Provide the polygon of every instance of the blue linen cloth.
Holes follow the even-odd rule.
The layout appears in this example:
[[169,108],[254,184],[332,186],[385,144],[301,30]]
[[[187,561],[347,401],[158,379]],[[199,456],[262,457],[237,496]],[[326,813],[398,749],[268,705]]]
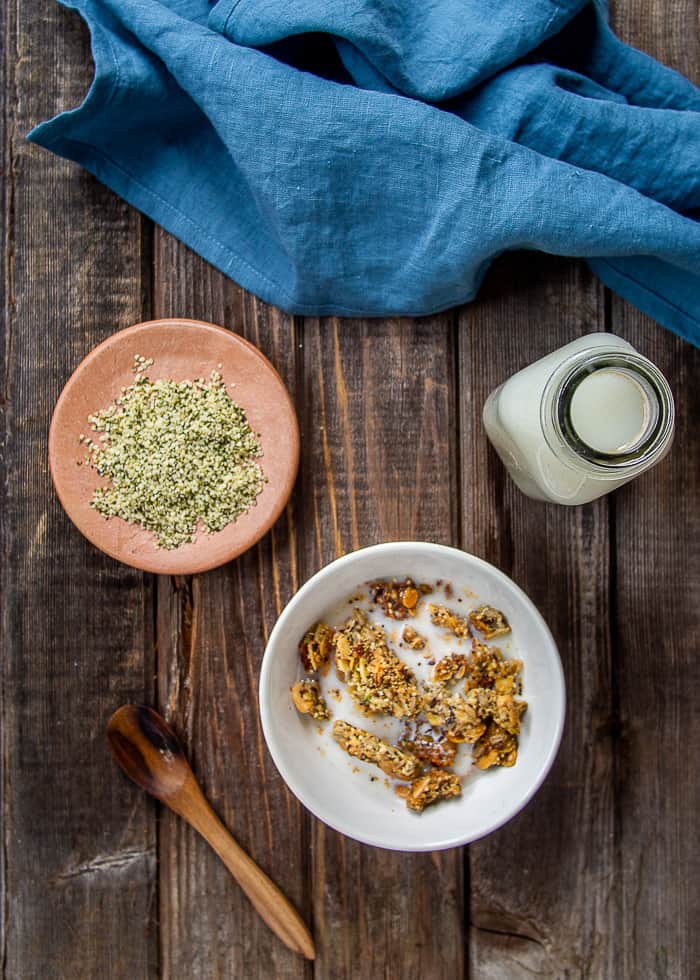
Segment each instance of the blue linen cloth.
[[82,105],[34,128],[28,138],[82,166],[250,291],[291,312],[367,316],[431,313],[471,300],[493,258],[506,250],[527,249],[585,257],[603,282],[683,337],[700,346],[700,90],[676,73],[619,41],[608,27],[603,3],[589,0],[286,0],[61,0],[84,17],[91,31],[96,76]]

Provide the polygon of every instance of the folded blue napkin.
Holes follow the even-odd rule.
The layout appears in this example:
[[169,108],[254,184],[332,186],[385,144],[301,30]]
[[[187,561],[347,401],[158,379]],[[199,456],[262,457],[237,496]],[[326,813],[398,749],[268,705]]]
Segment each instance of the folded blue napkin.
[[608,28],[603,3],[579,0],[286,0],[63,0],[90,25],[96,76],[83,105],[35,128],[28,138],[83,165],[111,188],[252,292],[289,311],[313,315],[427,314],[473,299],[492,259],[506,250],[527,249],[585,257],[603,282],[680,335],[700,346],[700,91],[676,73],[620,42]]

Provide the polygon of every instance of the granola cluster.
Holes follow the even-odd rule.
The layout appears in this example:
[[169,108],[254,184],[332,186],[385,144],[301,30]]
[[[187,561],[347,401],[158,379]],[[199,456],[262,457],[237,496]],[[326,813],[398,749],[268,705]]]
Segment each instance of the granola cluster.
[[380,606],[387,617],[396,620],[402,620],[416,615],[417,607],[422,593],[424,594],[426,586],[417,586],[410,577],[400,582],[390,581],[376,581],[369,584],[370,594],[374,603]]
[[435,666],[434,671],[434,681],[444,683],[457,679],[463,678],[468,668],[468,662],[465,655],[453,653],[441,659]]
[[413,780],[410,785],[397,788],[396,793],[404,799],[408,808],[420,813],[425,807],[438,801],[461,796],[461,781],[457,775],[438,769],[431,769],[425,774]]
[[307,714],[315,720],[324,721],[330,719],[331,714],[326,702],[321,694],[318,680],[304,679],[294,684],[291,690],[292,700],[296,709],[302,714]]
[[421,773],[422,767],[418,758],[410,752],[394,746],[375,735],[339,719],[333,726],[333,737],[348,754],[363,761],[375,764],[384,772],[391,777],[398,780],[411,780]]
[[429,608],[431,620],[434,625],[442,627],[448,630],[459,638],[468,638],[471,636],[468,619],[460,617],[455,613],[449,610],[446,606],[437,604],[430,604]]
[[423,650],[426,646],[426,638],[420,634],[410,625],[406,625],[402,632],[402,641],[409,647],[414,650]]
[[497,636],[505,635],[511,632],[511,628],[502,612],[488,605],[484,605],[470,613],[468,618],[473,627],[487,640],[491,639]]
[[454,763],[457,750],[456,744],[448,739],[444,732],[435,728],[426,721],[420,722],[413,721],[405,723],[403,734],[399,742],[400,747],[413,753],[417,758],[435,768],[447,768]]
[[433,727],[440,729],[448,740],[454,743],[474,743],[483,733],[486,727],[481,719],[489,717],[487,708],[488,700],[479,688],[480,697],[476,699],[472,698],[470,693],[469,699],[458,693],[452,693],[445,685],[431,685],[426,687],[424,706],[424,713],[427,720]]
[[472,642],[472,651],[468,661],[468,675],[466,683],[467,690],[474,688],[492,688],[501,694],[520,694],[521,690],[520,674],[522,669],[522,661],[515,659],[505,659],[499,649],[489,647],[474,638]]
[[[472,745],[472,764],[480,770],[516,764],[521,721],[528,704],[517,697],[521,692],[522,661],[505,658],[501,651],[482,642],[512,631],[503,613],[487,604],[462,616],[444,605],[429,603],[428,612],[432,623],[448,632],[459,644],[470,639],[470,653],[452,652],[435,663],[431,682],[419,683],[413,671],[392,651],[385,631],[357,607],[338,630],[320,621],[304,635],[298,650],[305,672],[325,672],[333,659],[338,676],[345,684],[349,695],[364,714],[390,716],[404,721],[404,732],[396,745],[344,720],[334,721],[333,738],[350,756],[377,766],[389,777],[407,784],[396,790],[411,811],[420,812],[428,805],[461,795],[461,779],[450,768],[456,760],[460,743]],[[409,578],[399,581],[377,581],[369,584],[372,601],[389,619],[402,620],[416,615],[422,598],[434,591],[427,585],[418,586]],[[322,722],[332,717],[316,679],[305,678],[292,687],[292,701],[299,712]],[[424,651],[428,640],[407,623],[401,633],[402,645],[413,651]]]
[[422,709],[422,696],[413,672],[389,649],[384,632],[381,628],[370,624],[362,611],[356,608],[352,616],[334,636],[335,663],[339,674],[346,684],[351,697],[366,714],[385,713],[398,718],[413,717]]
[[319,622],[306,633],[299,646],[300,657],[305,671],[310,673],[322,669],[330,660],[334,630],[323,622]]

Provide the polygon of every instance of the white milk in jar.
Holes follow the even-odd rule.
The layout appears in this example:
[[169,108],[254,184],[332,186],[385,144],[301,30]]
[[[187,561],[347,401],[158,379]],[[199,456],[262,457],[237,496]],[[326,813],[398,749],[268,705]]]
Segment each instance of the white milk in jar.
[[662,373],[627,342],[609,333],[594,333],[578,339],[531,364],[507,380],[490,394],[484,406],[483,419],[488,436],[518,487],[530,497],[570,505],[586,503],[622,485],[658,462],[670,449],[674,426],[674,404],[670,389]]

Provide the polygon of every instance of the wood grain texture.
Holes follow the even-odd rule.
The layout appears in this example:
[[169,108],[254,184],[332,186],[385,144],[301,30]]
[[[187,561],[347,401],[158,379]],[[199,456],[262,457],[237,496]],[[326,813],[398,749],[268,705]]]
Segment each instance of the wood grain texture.
[[[455,499],[451,482],[455,472],[453,354],[453,318],[450,314],[422,320],[348,321],[307,319],[304,324],[303,349],[302,473],[300,479],[300,570],[304,579],[341,553],[380,541],[405,538],[450,542]],[[400,854],[364,847],[313,821],[314,918],[318,953],[315,976],[335,980],[389,977],[460,977],[464,970],[462,853],[459,849],[430,855]]]
[[[254,299],[162,231],[156,231],[84,172],[22,141],[30,125],[80,101],[90,78],[88,39],[79,19],[48,0],[14,0],[0,8],[3,61],[3,331],[0,349],[2,618],[2,975],[8,978],[223,978],[311,980],[588,978],[592,980],[687,980],[700,962],[697,825],[700,791],[694,765],[700,720],[696,706],[700,520],[699,353],[600,288],[580,262],[532,255],[505,256],[494,265],[477,304],[424,320],[344,321],[293,318]],[[560,646],[568,685],[568,717],[562,751],[544,788],[518,818],[469,850],[407,856],[361,847],[311,818],[288,792],[264,748],[257,710],[257,679],[264,645],[278,614],[299,585],[323,564],[354,548],[400,536],[459,544],[509,572],[541,608]],[[189,316],[227,325],[257,344],[279,369],[295,399],[302,429],[302,475],[286,514],[258,546],[224,569],[191,579],[148,579],[101,556],[68,524],[54,497],[46,468],[46,433],[53,404],[70,371],[87,351],[113,330],[150,316]],[[488,391],[514,371],[583,332],[609,327],[624,336],[665,370],[677,397],[676,445],[663,465],[609,498],[574,510],[527,501],[510,482],[484,435],[479,414]],[[224,868],[193,831],[131,787],[108,759],[103,726],[114,707],[131,700],[155,701],[180,735],[197,776],[221,819],[310,922],[320,951],[316,964],[305,963],[272,937]],[[612,4],[613,25],[623,38],[700,82],[696,0],[619,0]]]
[[[676,400],[677,426],[672,452],[658,467],[615,494],[615,676],[620,723],[620,747],[616,768],[617,815],[616,830],[616,874],[620,883],[620,926],[625,939],[621,950],[620,975],[682,980],[700,975],[700,857],[697,814],[700,810],[700,783],[693,760],[700,747],[700,713],[693,692],[699,685],[700,585],[700,440],[697,421],[700,416],[700,352],[663,330],[624,301],[612,297],[611,327],[657,364],[669,380]],[[698,83],[700,79],[700,33],[697,29],[698,8],[694,0],[680,0],[665,6],[639,0],[615,4],[612,22],[620,35]]]
[[[159,708],[182,737],[198,780],[225,825],[310,922],[308,818],[277,775],[264,745],[257,708],[257,680],[266,638],[285,604],[298,586],[295,524],[292,505],[266,538],[233,564],[193,579],[159,580],[157,616]],[[168,812],[162,816],[159,840],[161,949],[162,975],[167,978],[228,977],[309,977],[311,968],[272,936],[219,861],[196,835]],[[294,397],[295,388],[295,325],[293,319],[248,296],[179,243],[157,230],[155,272],[154,315],[179,315],[209,320],[231,328],[257,344],[279,370]]]
[[[7,488],[7,418],[8,314],[10,286],[8,279],[10,263],[4,257],[0,281],[0,307],[2,311],[0,347],[0,430],[0,486]],[[13,75],[11,88],[8,67],[8,53],[6,44],[1,48],[0,63],[0,144],[3,175],[9,174],[12,152],[8,142],[9,124],[8,93],[14,89],[15,80]],[[2,560],[0,571],[0,639],[6,641],[5,609],[3,597],[7,595],[8,575],[5,563],[9,530],[4,512],[5,496],[2,496],[3,509],[0,513],[0,553]],[[0,197],[0,248],[3,256],[9,257],[12,234],[9,226],[8,209],[10,195],[4,180]],[[5,813],[6,794],[5,787],[6,776],[4,747],[5,743],[4,711],[0,711],[0,812]],[[7,903],[3,900],[0,904],[0,947],[3,962],[7,945]],[[6,856],[3,836],[3,846],[0,850],[0,895],[7,896]],[[0,5],[0,37],[5,38],[7,34],[6,5]],[[4,707],[4,699],[0,688],[0,706]]]
[[141,254],[139,217],[86,173],[23,141],[28,128],[80,100],[90,80],[90,60],[86,34],[78,18],[51,3],[13,3],[7,6],[4,37],[6,69],[5,216],[3,349],[5,357],[2,397],[4,426],[2,645],[3,649],[3,842],[5,859],[3,975],[14,978],[145,977],[157,969],[154,928],[155,842],[153,811],[110,762],[104,732],[105,722],[116,703],[148,697],[152,643],[151,586],[142,577],[96,552],[69,523],[52,492],[47,467],[46,436],[53,405],[70,372],[91,347],[113,331],[141,317]]
[[700,713],[694,693],[700,683],[698,659],[700,572],[698,545],[700,538],[700,443],[697,426],[700,409],[700,358],[698,350],[660,330],[658,326],[616,298],[611,311],[614,328],[663,370],[674,392],[678,416],[676,436],[670,455],[653,470],[615,494],[615,570],[614,664],[621,739],[616,764],[616,873],[621,891],[621,975],[685,980],[700,965],[700,939],[696,925],[700,919],[700,857],[697,816],[700,811],[700,785],[694,760],[700,748]]
[[[514,486],[487,440],[479,417],[487,394],[515,371],[580,335],[604,328],[603,292],[582,263],[525,253],[502,258],[492,269],[479,301],[461,313],[459,339],[462,451],[463,546],[500,567],[524,589],[545,616],[560,649],[567,685],[567,718],[561,750],[547,782],[526,809],[507,826],[470,848],[470,975],[483,980],[514,980],[531,976],[616,978],[615,880],[611,875],[615,813],[613,795],[614,755],[612,741],[614,713],[609,626],[609,543],[608,502],[604,499],[584,507],[568,508],[529,500]],[[525,664],[524,696],[527,700],[527,668]]]
[[700,84],[700,36],[699,23],[700,11],[695,0],[673,0],[667,3],[660,3],[655,0],[610,0],[610,19],[613,29],[623,41],[636,47],[684,75],[696,84]]

